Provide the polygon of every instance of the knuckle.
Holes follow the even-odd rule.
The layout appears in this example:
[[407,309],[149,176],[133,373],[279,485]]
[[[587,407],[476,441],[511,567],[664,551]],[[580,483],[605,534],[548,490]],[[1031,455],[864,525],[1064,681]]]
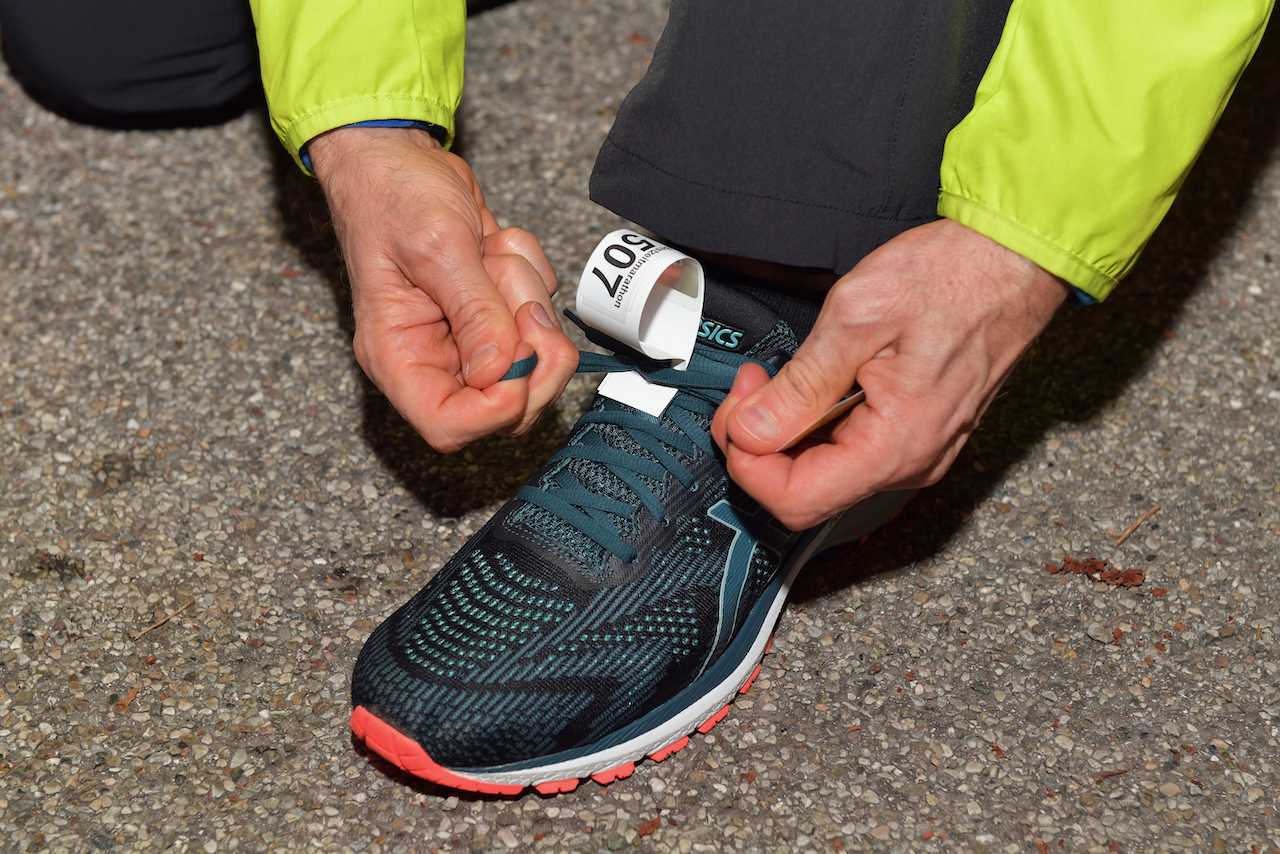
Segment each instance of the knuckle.
[[412,248],[414,253],[427,260],[446,258],[461,245],[478,246],[478,230],[470,225],[446,219],[432,219],[419,225],[415,231]]
[[519,227],[509,227],[504,229],[500,232],[503,240],[506,244],[514,249],[526,249],[531,246],[537,246],[537,241],[533,234]]
[[419,432],[432,448],[441,453],[456,453],[488,433],[493,432],[498,425],[485,426],[473,425],[469,429],[446,423],[442,414],[436,413],[436,420],[426,425],[425,429],[419,427]]
[[829,291],[824,301],[824,308],[828,307],[842,317],[851,312],[860,302],[862,296],[858,293],[859,289],[852,285],[846,280],[838,283]]
[[576,369],[580,360],[580,353],[574,344],[566,337],[561,335],[554,342],[553,358],[557,360],[559,366],[571,372]]
[[528,414],[514,423],[503,428],[500,432],[504,435],[512,437],[524,436],[530,432],[536,424],[542,412]]
[[417,231],[414,242],[418,250],[427,257],[434,257],[440,255],[455,242],[459,229],[438,221],[433,221],[420,226]]
[[482,262],[485,269],[494,283],[500,286],[502,282],[516,272],[514,266],[519,260],[518,256],[507,254],[488,254],[483,257]]
[[449,308],[449,324],[455,335],[469,336],[489,332],[495,325],[496,317],[499,313],[494,300],[485,295],[468,291],[453,294]]
[[372,373],[373,365],[373,356],[371,351],[370,336],[361,330],[357,330],[352,341],[353,352],[357,362],[366,373]]
[[527,261],[533,270],[539,276],[549,293],[554,293],[557,285],[554,269],[545,255],[543,248],[535,235],[528,231],[517,227],[509,227],[501,232],[503,245],[509,253],[516,255]]
[[822,311],[842,325],[854,324],[880,314],[886,296],[882,291],[868,288],[865,282],[845,280],[837,284],[826,296]]
[[813,409],[821,405],[826,385],[820,371],[813,365],[807,361],[799,359],[792,359],[783,366],[777,378],[784,381],[776,384],[786,402],[802,409]]
[[[467,439],[456,434],[446,426],[436,421],[431,421],[424,423],[419,422],[413,425],[417,432],[432,449],[440,453],[454,453],[463,448],[467,443]],[[400,413],[404,418],[404,412]]]
[[435,450],[441,453],[451,454],[460,451],[466,446],[467,442],[458,440],[452,437],[434,436],[436,437],[425,437],[429,445]]
[[373,383],[381,388],[381,382],[384,376],[384,364],[385,356],[383,350],[379,346],[379,338],[374,334],[359,328],[353,337],[352,344],[353,353],[357,363]]

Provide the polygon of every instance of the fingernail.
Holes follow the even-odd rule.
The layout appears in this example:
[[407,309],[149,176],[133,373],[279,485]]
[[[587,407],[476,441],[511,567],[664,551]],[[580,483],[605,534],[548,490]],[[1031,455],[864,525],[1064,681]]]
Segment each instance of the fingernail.
[[499,347],[494,343],[488,343],[479,348],[473,355],[471,359],[467,364],[464,370],[464,376],[468,379],[475,373],[481,370],[496,358],[499,353]]
[[753,405],[738,413],[737,418],[739,425],[752,437],[763,443],[769,443],[778,435],[778,425],[771,414],[759,404]]
[[554,322],[540,303],[535,302],[531,309],[531,313],[536,321],[545,327],[553,329],[557,328]]

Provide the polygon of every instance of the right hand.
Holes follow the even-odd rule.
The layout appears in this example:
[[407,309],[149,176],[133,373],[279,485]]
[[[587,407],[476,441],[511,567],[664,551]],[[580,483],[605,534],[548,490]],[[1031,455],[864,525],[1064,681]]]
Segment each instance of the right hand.
[[[313,165],[328,200],[350,277],[356,327],[354,346],[357,361],[386,397],[434,449],[450,453],[489,433],[526,433],[562,391],[577,367],[577,349],[561,328],[550,300],[558,285],[553,269],[536,238],[522,229],[500,229],[469,166],[460,158],[447,152],[427,132],[410,128],[339,128],[314,139],[308,146]],[[528,378],[499,382],[512,363],[537,352],[538,365]]]
[[[937,482],[951,465],[1016,364],[1068,295],[1067,285],[1029,259],[959,222],[942,219],[902,232],[863,259],[827,293],[814,329],[772,380],[760,365],[746,363],[713,419],[712,434],[726,455],[729,477],[793,531],[808,529],[878,492],[920,488]],[[865,401],[835,425],[829,442],[810,441],[784,453],[778,448],[840,399],[856,382],[865,391]]]

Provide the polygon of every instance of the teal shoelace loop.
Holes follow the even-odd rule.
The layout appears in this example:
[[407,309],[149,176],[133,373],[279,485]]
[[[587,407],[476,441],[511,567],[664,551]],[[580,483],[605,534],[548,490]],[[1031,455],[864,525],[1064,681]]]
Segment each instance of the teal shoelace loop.
[[[602,355],[581,350],[578,373],[637,371],[649,381],[679,389],[661,419],[622,405],[585,413],[578,423],[589,425],[613,425],[623,429],[654,458],[650,459],[612,447],[597,430],[587,429],[554,456],[551,463],[564,463],[545,488],[524,486],[515,497],[552,513],[628,564],[637,558],[636,548],[621,537],[616,517],[630,518],[641,505],[662,524],[669,524],[661,499],[649,484],[662,482],[668,472],[687,489],[696,490],[699,486],[677,453],[688,459],[717,453],[714,443],[699,419],[709,419],[727,395],[741,366],[752,359],[698,345],[686,371],[678,371],[669,366],[630,355]],[[593,491],[572,472],[568,463],[577,459],[601,464],[635,493],[639,506]],[[764,365],[772,376],[777,368]]]

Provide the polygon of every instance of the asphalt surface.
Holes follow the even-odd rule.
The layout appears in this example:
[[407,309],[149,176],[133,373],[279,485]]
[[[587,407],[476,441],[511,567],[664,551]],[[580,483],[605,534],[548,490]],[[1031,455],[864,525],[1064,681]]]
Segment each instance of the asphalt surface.
[[[581,380],[529,441],[488,440],[454,457],[432,453],[369,386],[350,355],[351,317],[322,197],[280,152],[259,110],[217,128],[126,134],[76,126],[45,111],[0,74],[0,851],[676,851],[1263,852],[1280,848],[1277,666],[1280,365],[1280,39],[1269,37],[1180,199],[1133,275],[1104,307],[1064,310],[1008,385],[949,476],[859,550],[805,571],[758,681],[718,727],[663,763],[643,762],[630,778],[556,797],[464,798],[405,778],[352,741],[346,725],[348,674],[364,637],[443,563],[556,447],[590,390]],[[502,219],[537,232],[569,284],[597,238],[620,222],[586,200],[586,174],[616,106],[642,72],[666,14],[661,0],[524,0],[472,17],[463,146]],[[1045,570],[1067,554],[1145,573],[1133,588]],[[1161,508],[1118,547],[1118,536],[1158,503]]]

